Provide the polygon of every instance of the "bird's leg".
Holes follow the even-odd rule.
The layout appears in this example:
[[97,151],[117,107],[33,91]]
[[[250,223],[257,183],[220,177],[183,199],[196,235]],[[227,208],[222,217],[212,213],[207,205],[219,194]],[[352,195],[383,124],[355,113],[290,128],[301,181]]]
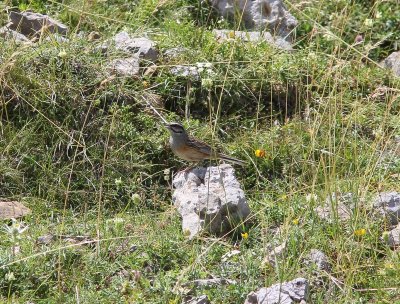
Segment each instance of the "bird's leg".
[[182,170],[178,171],[180,172],[182,172],[186,173],[191,170],[195,167],[193,164],[189,164],[189,166],[188,166]]

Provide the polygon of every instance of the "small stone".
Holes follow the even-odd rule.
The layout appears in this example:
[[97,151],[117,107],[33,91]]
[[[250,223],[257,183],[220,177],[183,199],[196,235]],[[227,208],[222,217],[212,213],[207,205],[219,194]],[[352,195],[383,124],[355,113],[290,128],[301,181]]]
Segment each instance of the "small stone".
[[144,73],[144,76],[151,76],[155,73],[156,73],[158,67],[156,66],[158,65],[152,65],[148,67],[147,67]]
[[9,219],[22,217],[31,213],[31,210],[23,205],[22,203],[15,201],[0,201],[0,219]]
[[316,265],[317,269],[329,272],[331,269],[331,265],[328,260],[327,256],[321,251],[317,249],[311,249],[309,254],[307,258],[306,259],[306,264],[308,265],[312,264]]
[[373,206],[378,209],[379,212],[385,216],[390,220],[391,225],[396,225],[399,223],[400,217],[400,193],[393,191],[391,192],[385,192],[379,193],[373,202]]
[[41,14],[28,11],[22,12],[10,11],[9,15],[10,23],[6,26],[11,29],[19,32],[26,36],[40,36],[44,32],[57,33],[61,35],[66,35],[68,30],[67,26],[52,18],[46,15]]
[[209,304],[210,302],[207,296],[208,295],[203,295],[193,298],[191,298],[183,302],[183,304]]
[[331,196],[328,196],[323,206],[320,206],[315,209],[316,212],[321,219],[331,222],[337,217],[339,221],[346,221],[350,219],[352,215],[352,209],[353,193],[348,193],[340,194],[332,193]]
[[0,37],[1,37],[7,40],[12,40],[16,42],[17,43],[21,43],[30,44],[31,42],[25,35],[18,33],[18,32],[8,28],[9,27],[3,26],[5,27],[0,28]]
[[[282,258],[285,254],[287,250],[287,245],[286,241],[280,245],[272,249],[269,253],[264,259],[262,263],[264,265],[269,264],[273,266],[276,266],[277,262],[277,259]],[[271,246],[266,246],[269,247]]]
[[139,55],[140,58],[154,62],[158,59],[158,52],[155,46],[155,42],[149,39],[144,37],[136,38],[131,38],[128,33],[123,31],[119,33],[114,37],[114,41],[116,49],[132,54]]
[[399,51],[391,53],[386,59],[384,59],[380,64],[381,66],[392,71],[396,77],[397,76],[400,77],[400,51]]
[[41,236],[37,238],[37,242],[38,244],[47,245],[54,241],[55,239],[56,241],[56,237],[54,235],[50,234],[46,234],[46,235]]
[[111,62],[108,67],[108,70],[112,73],[114,73],[120,76],[127,77],[134,77],[139,75],[140,68],[139,65],[139,59],[136,57],[132,57],[128,58],[124,58],[116,59]]
[[396,248],[400,246],[400,225],[397,226],[397,227],[392,230],[388,232],[386,237],[387,239],[387,243],[390,247],[395,248]]
[[309,286],[308,281],[304,278],[298,278],[291,281],[275,284],[267,288],[260,288],[257,292],[253,292],[249,293],[244,304],[287,304],[298,303],[302,301],[307,301],[309,290]]

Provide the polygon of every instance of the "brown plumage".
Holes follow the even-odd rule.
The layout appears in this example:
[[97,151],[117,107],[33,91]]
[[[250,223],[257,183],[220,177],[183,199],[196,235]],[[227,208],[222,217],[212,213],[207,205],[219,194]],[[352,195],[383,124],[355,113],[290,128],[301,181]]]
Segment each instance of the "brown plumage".
[[171,123],[166,125],[166,127],[170,132],[171,136],[169,141],[172,151],[179,157],[187,161],[192,162],[198,162],[209,159],[220,159],[224,160],[241,165],[247,164],[242,160],[237,159],[215,151],[207,144],[188,135],[186,131],[182,125],[178,123]]

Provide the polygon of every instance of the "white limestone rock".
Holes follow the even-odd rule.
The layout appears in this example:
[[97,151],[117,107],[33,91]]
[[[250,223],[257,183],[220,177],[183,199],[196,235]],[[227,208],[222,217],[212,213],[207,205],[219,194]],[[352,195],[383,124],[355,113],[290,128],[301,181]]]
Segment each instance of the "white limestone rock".
[[385,59],[380,63],[382,67],[392,70],[392,71],[396,76],[400,77],[400,51],[399,51],[391,53],[386,59]]
[[116,59],[111,62],[108,67],[109,73],[114,74],[125,77],[134,77],[139,75],[140,68],[139,65],[139,58],[135,57],[131,57],[127,58],[122,58]]
[[303,302],[307,301],[309,290],[309,286],[308,281],[304,278],[297,278],[291,281],[275,284],[267,288],[261,288],[256,292],[252,292],[248,295],[244,304],[289,304]]
[[278,0],[213,0],[212,5],[223,17],[233,18],[236,16],[243,16],[243,22],[247,28],[253,28],[261,30],[267,30],[274,36],[279,36],[291,41],[291,33],[298,23],[295,17],[288,12],[282,1]]
[[347,221],[351,219],[354,206],[353,201],[355,196],[351,193],[333,193],[327,197],[324,205],[316,208],[315,210],[320,219],[329,222],[333,222],[336,218],[340,221]]
[[147,60],[154,62],[158,59],[158,50],[156,49],[155,42],[145,37],[131,38],[127,32],[123,31],[119,33],[114,37],[115,48],[122,51],[130,54],[137,55],[142,59]]
[[26,36],[11,29],[6,26],[0,28],[0,37],[1,37],[7,40],[11,40],[18,44],[31,44],[31,42]]
[[400,217],[400,193],[396,192],[397,191],[394,191],[390,192],[383,192],[378,194],[373,203],[373,205],[378,211],[379,212],[388,218],[391,224],[392,225],[396,225],[399,223]]
[[328,257],[321,251],[317,249],[311,249],[309,254],[306,259],[306,263],[305,264],[309,266],[314,265],[315,265],[318,270],[320,270],[330,272],[332,267],[330,263],[329,262]]
[[387,236],[386,241],[389,246],[393,248],[397,248],[400,247],[400,223],[397,227],[388,232],[387,231]]
[[182,218],[182,230],[187,233],[190,239],[202,231],[206,231],[212,234],[221,235],[228,232],[247,218],[250,213],[250,209],[248,205],[243,191],[234,174],[234,170],[232,166],[227,164],[223,164],[218,166],[206,168],[202,167],[180,172],[174,177],[173,184],[175,188],[172,198],[175,205]]

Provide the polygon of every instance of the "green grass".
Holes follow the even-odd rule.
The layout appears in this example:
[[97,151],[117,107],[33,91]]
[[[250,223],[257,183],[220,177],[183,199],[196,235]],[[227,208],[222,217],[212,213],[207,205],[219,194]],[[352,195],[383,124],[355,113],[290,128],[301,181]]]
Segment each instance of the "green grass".
[[[301,276],[312,281],[309,303],[399,303],[400,255],[381,241],[382,233],[389,228],[386,222],[371,213],[370,201],[378,191],[399,190],[398,177],[400,166],[395,140],[400,134],[400,80],[378,66],[378,62],[395,49],[399,39],[395,1],[321,1],[287,3],[288,8],[299,21],[294,52],[286,53],[264,43],[248,44],[235,41],[218,44],[210,33],[213,28],[237,29],[237,21],[222,21],[204,4],[194,1],[68,1],[14,1],[1,4],[46,13],[70,26],[69,42],[42,41],[34,46],[22,47],[0,39],[0,198],[21,200],[33,213],[22,220],[29,228],[17,236],[0,229],[0,300],[7,303],[121,303],[181,303],[186,293],[181,284],[199,278],[220,277],[236,280],[236,285],[194,290],[194,295],[207,294],[213,303],[243,303],[249,291]],[[145,91],[160,95],[165,104],[164,115],[170,120],[183,121],[192,134],[214,144],[235,157],[247,160],[249,165],[236,171],[252,210],[252,224],[245,228],[249,236],[245,240],[236,233],[225,237],[205,236],[189,241],[181,230],[179,217],[172,204],[171,175],[185,165],[168,150],[168,133],[147,109],[141,97]],[[158,45],[160,52],[173,47],[186,47],[189,51],[170,61],[161,57],[156,74],[139,79],[109,78],[106,68],[108,61],[121,55],[112,52],[105,56],[95,50],[98,45],[122,29],[138,36],[147,33]],[[333,192],[354,194],[355,213],[348,222],[323,222],[314,211]],[[313,247],[326,253],[333,267],[331,276],[322,273],[323,285],[318,285],[310,267],[304,266],[303,259]],[[169,68],[177,64],[194,65],[200,62],[212,62],[212,74],[202,74],[200,81],[190,81],[171,75]],[[262,264],[269,243],[278,244],[286,240],[289,248],[276,267]],[[87,237],[87,244],[81,245],[58,239],[48,244],[39,244],[36,238],[48,234]],[[91,31],[98,31],[102,37],[99,42],[89,42],[85,36]],[[242,252],[224,263],[220,257],[235,248]],[[366,42],[354,46],[354,37],[360,33]],[[255,149],[265,149],[266,158],[256,158]],[[363,237],[354,236],[354,230],[367,229]],[[190,108],[190,120],[185,120],[185,109]],[[0,20],[5,25],[7,17],[3,10]],[[316,195],[316,200],[306,200],[308,195]],[[4,220],[2,227],[12,224]]]

